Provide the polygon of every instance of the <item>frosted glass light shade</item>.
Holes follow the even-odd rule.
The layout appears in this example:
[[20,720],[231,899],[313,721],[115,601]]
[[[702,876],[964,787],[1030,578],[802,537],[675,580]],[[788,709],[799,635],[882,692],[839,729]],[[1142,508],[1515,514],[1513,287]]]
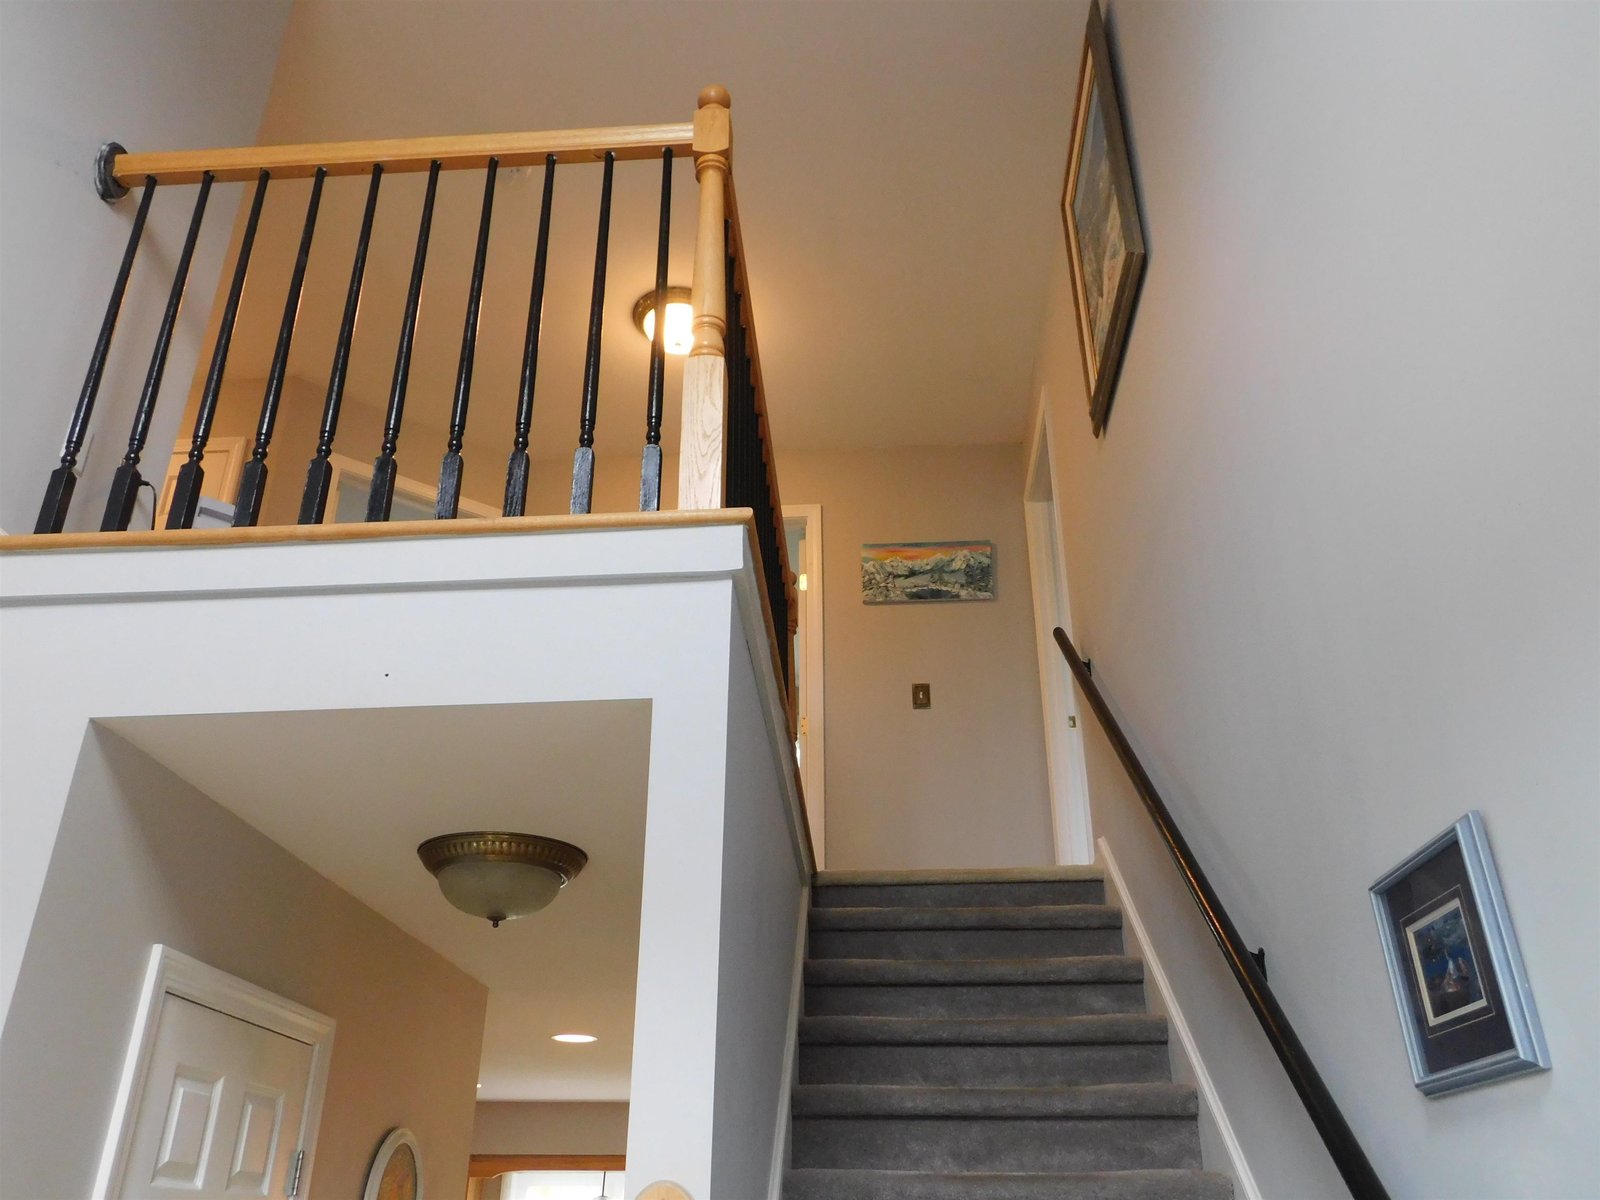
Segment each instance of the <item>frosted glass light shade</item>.
[[[694,338],[692,326],[694,314],[687,287],[666,288],[666,320],[663,332],[663,346],[665,353],[680,356],[688,354],[693,345]],[[653,342],[655,331],[655,294],[653,290],[641,297],[634,307],[635,322],[647,339]]]
[[424,842],[418,848],[418,856],[435,877],[447,901],[465,913],[490,921],[496,928],[501,922],[532,914],[549,905],[587,862],[587,855],[575,845],[535,835],[487,831],[443,835]]

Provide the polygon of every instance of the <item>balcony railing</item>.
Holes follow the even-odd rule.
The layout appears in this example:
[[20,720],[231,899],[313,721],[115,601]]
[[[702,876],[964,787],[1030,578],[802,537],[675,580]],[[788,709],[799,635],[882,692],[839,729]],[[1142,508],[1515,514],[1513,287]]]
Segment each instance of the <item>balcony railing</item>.
[[[368,524],[388,523],[394,510],[398,465],[440,172],[482,171],[483,189],[459,357],[433,505],[435,521],[450,522],[463,512],[463,451],[470,413],[480,311],[499,171],[516,167],[543,168],[543,186],[514,422],[506,432],[508,455],[499,520],[526,518],[533,404],[543,332],[546,277],[557,168],[601,170],[593,278],[571,479],[569,515],[590,516],[594,504],[595,448],[614,171],[619,161],[646,160],[662,164],[654,311],[665,313],[673,159],[692,154],[699,194],[692,287],[693,344],[683,370],[678,506],[682,510],[749,509],[780,678],[791,681],[790,646],[795,607],[742,233],[734,195],[730,103],[726,89],[707,87],[690,123],[524,133],[142,153],[107,144],[98,164],[97,187],[108,202],[139,191],[138,207],[59,458],[48,479],[34,533],[45,538],[5,539],[10,547],[80,546],[127,534],[143,479],[141,468],[199,237],[214,187],[239,183],[251,191],[188,442],[165,508],[164,544],[215,539],[194,537],[211,441],[264,203],[273,181],[312,180],[259,410],[233,496],[231,523],[238,530],[260,525],[271,453],[324,190],[345,175],[366,180],[365,207],[351,255],[347,290],[328,373],[315,450],[301,482],[291,469],[273,487],[299,487],[298,523],[274,531],[285,538],[327,522],[339,461],[368,458],[373,463],[364,512]],[[104,373],[148,215],[157,196],[186,190],[192,195],[188,230],[175,267],[120,463],[110,479],[98,535],[65,533]],[[359,447],[340,439],[340,420],[383,180],[402,173],[426,174],[380,441]],[[656,320],[645,384],[638,512],[658,512],[662,502],[665,320]]]

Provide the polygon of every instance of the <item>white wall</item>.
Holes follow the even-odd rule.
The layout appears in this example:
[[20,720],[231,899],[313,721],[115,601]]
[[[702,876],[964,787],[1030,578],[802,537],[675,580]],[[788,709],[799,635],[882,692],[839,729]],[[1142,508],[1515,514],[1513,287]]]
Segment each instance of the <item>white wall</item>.
[[111,731],[92,725],[85,735],[37,925],[0,1044],[0,1190],[9,1197],[63,1198],[88,1194],[106,1133],[151,944],[165,944],[334,1018],[337,1026],[312,1179],[315,1195],[359,1195],[375,1148],[393,1126],[409,1127],[420,1138],[427,1190],[446,1196],[464,1189],[486,995],[484,987]]
[[787,1136],[779,1121],[787,1112],[786,1087],[773,1088],[774,1080],[784,1080],[786,1055],[796,1031],[791,1004],[800,963],[798,925],[809,907],[809,876],[798,862],[786,824],[782,780],[793,764],[775,755],[763,714],[758,667],[736,629],[730,656],[728,756],[721,871],[723,879],[722,940],[718,986],[716,1121],[709,1200],[754,1200],[768,1193],[774,1161],[774,1142]]
[[[0,219],[0,380],[0,529],[30,533],[80,389],[138,199],[137,192],[110,209],[94,193],[93,156],[104,141],[115,140],[136,152],[254,143],[290,6],[290,1],[116,0],[9,0],[0,6],[0,146],[8,163]],[[157,190],[93,421],[93,455],[73,505],[69,528],[97,528],[112,470],[120,458],[197,189],[189,185]],[[218,185],[213,191],[146,459],[159,484],[187,392],[238,196],[235,187]]]
[[[7,672],[0,698],[0,946],[7,1002],[29,934],[85,725],[96,717],[610,699],[648,699],[652,712],[628,1158],[644,1179],[677,1179],[696,1195],[709,1195],[722,1072],[750,1089],[750,1067],[718,1059],[723,904],[722,854],[726,798],[753,794],[745,780],[729,777],[730,646],[760,637],[760,610],[746,529],[734,524],[539,534],[444,535],[325,543],[7,553],[0,565],[0,650]],[[789,878],[768,876],[755,883],[791,894],[806,878],[791,745],[777,738],[780,788],[759,793],[781,804],[789,842]],[[757,699],[771,730],[777,693],[772,667],[758,659]],[[216,647],[237,645],[249,641],[248,663],[219,671]],[[160,647],[162,672],[136,672],[151,647]],[[71,645],[76,668],[60,672],[60,648]]]
[[[1600,1114],[1600,950],[1592,920],[1600,908],[1600,621],[1600,370],[1600,11],[1593,5],[1279,5],[1112,3],[1110,14],[1150,245],[1149,270],[1106,437],[1090,438],[1061,242],[1036,379],[1052,404],[1075,637],[1249,941],[1266,946],[1273,985],[1393,1195],[1429,1197],[1595,1196]],[[1554,1070],[1446,1098],[1427,1100],[1412,1086],[1366,891],[1376,877],[1469,808],[1483,811],[1550,1044]],[[1142,833],[1114,760],[1090,732],[1095,831],[1111,840],[1179,990],[1266,1195],[1337,1195],[1274,1073],[1154,839]]]

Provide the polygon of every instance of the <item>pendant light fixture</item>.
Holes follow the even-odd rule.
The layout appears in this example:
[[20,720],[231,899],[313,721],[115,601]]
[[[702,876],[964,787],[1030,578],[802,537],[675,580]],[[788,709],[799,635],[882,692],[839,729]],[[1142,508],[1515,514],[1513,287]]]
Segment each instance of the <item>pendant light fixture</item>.
[[498,831],[476,831],[441,835],[424,841],[416,849],[421,862],[435,877],[446,899],[461,911],[489,921],[493,927],[547,907],[587,862],[586,852],[570,843],[536,835]]

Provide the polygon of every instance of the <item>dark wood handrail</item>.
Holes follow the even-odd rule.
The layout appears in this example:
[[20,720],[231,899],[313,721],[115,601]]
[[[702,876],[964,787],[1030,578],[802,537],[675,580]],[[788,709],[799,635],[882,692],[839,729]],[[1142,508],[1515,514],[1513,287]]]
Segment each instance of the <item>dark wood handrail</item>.
[[1075,678],[1157,828],[1186,885],[1271,1044],[1355,1200],[1389,1200],[1386,1191],[1257,964],[1107,704],[1084,661],[1060,627],[1053,634]]

